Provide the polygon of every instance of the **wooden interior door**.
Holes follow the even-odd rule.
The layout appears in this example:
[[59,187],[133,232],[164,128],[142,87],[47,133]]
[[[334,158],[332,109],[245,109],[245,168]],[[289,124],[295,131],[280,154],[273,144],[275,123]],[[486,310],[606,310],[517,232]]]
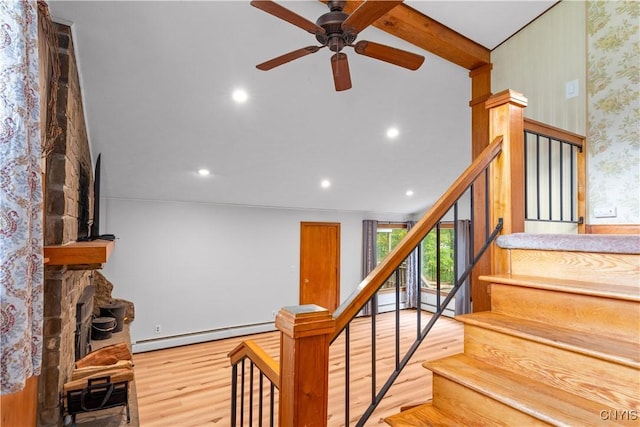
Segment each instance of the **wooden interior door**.
[[315,304],[325,308],[332,312],[338,307],[340,296],[340,223],[301,222],[300,243],[300,304]]

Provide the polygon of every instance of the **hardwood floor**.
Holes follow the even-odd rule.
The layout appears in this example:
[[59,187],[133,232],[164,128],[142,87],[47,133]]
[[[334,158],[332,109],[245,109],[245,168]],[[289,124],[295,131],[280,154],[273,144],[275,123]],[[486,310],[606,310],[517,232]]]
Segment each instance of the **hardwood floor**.
[[[228,352],[244,340],[252,339],[277,359],[279,351],[279,332],[272,332],[138,354],[134,354],[135,376],[138,399],[140,425],[144,427],[179,427],[212,425],[230,426],[231,370],[227,356]],[[448,318],[441,318],[366,424],[371,426],[384,424],[383,418],[401,411],[399,407],[425,402],[431,398],[432,375],[421,366],[422,362],[436,359],[463,351],[463,324]],[[349,425],[353,425],[370,401],[372,392],[371,379],[371,318],[359,318],[352,324],[350,353],[351,357],[350,382],[351,400]],[[344,385],[344,337],[340,336],[331,346],[329,413],[329,426],[345,426]],[[376,373],[378,390],[395,367],[395,318],[392,312],[376,316]],[[402,310],[400,318],[400,347],[402,356],[416,335],[416,310]],[[426,324],[431,314],[423,312],[421,324]]]

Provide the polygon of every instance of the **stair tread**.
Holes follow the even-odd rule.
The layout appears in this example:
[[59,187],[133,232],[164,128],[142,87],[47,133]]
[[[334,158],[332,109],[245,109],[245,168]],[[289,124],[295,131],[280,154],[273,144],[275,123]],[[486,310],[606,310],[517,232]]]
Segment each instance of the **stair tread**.
[[456,319],[466,323],[493,330],[533,341],[583,354],[634,368],[640,370],[640,343],[624,341],[616,338],[589,333],[572,329],[492,312],[479,312],[470,314],[457,316]]
[[551,278],[517,274],[505,273],[506,274],[481,275],[479,279],[487,282],[504,284],[550,290],[554,290],[579,294],[626,300],[640,302],[640,279],[637,285],[618,284],[614,284],[591,281]]
[[465,425],[465,421],[453,415],[440,410],[429,402],[401,412],[385,418],[384,421],[391,426],[396,427],[415,427],[458,426]]
[[555,425],[586,425],[600,419],[601,411],[614,410],[601,403],[592,401],[568,392],[544,384],[469,357],[463,354],[459,354],[441,359],[424,363],[425,367],[439,375],[518,410],[542,421]]

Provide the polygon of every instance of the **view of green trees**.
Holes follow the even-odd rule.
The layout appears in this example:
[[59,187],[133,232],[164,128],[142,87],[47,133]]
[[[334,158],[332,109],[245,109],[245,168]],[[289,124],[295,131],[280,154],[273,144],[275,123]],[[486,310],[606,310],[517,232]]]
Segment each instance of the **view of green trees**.
[[[440,233],[440,278],[441,286],[445,288],[454,283],[454,230],[449,228],[441,228]],[[435,284],[437,280],[437,256],[436,252],[437,234],[435,229],[423,240],[421,248],[422,257],[421,264],[423,284],[432,285],[435,289]],[[378,229],[377,236],[377,258],[379,262],[386,257],[407,234],[407,228],[388,228],[384,229]]]
[[[441,285],[452,285],[454,281],[454,229],[440,229],[440,279]],[[437,256],[436,251],[437,245],[437,232],[433,229],[422,242],[422,273],[423,279],[435,285],[437,278]]]
[[387,228],[385,229],[378,229],[377,234],[377,258],[378,262],[385,258],[397,244],[406,236],[407,232],[407,228]]

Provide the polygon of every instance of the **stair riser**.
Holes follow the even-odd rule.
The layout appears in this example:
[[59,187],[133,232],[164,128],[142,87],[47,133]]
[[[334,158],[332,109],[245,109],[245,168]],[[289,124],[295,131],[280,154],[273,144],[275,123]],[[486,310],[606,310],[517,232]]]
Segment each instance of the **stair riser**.
[[640,304],[630,301],[622,300],[523,287],[497,284],[491,284],[491,291],[492,311],[498,313],[532,320],[601,335],[615,337],[631,342],[640,342]]
[[589,281],[595,278],[601,283],[622,284],[633,286],[637,286],[640,272],[640,256],[636,255],[614,254],[604,254],[577,252],[549,251],[512,249],[510,253],[510,273],[552,278]]
[[481,361],[549,385],[610,406],[614,408],[640,410],[640,373],[637,369],[536,342],[471,325],[465,324],[465,354]]
[[464,419],[465,425],[474,426],[548,426],[548,424],[484,395],[439,375],[433,374],[433,397],[432,404],[443,412],[450,413]]

